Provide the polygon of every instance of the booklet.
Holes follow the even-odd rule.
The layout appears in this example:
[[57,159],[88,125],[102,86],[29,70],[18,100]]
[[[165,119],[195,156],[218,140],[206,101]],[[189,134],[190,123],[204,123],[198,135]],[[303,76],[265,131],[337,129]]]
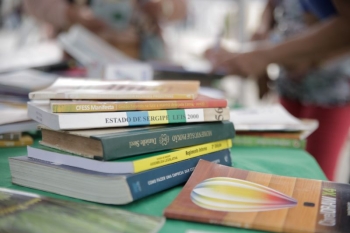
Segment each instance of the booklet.
[[169,218],[252,229],[277,232],[314,233],[346,233],[350,232],[350,185],[346,184],[317,180],[281,176],[250,171],[215,164],[204,160],[200,160],[190,178],[178,196],[165,210],[165,216]]
[[142,232],[149,233],[158,232],[164,223],[164,218],[144,215],[134,213],[116,208],[111,208],[104,206],[85,203],[78,203],[43,197],[35,194],[27,193],[8,189],[0,188],[0,232],[10,232],[45,233],[49,232],[54,233],[79,232],[90,233],[113,233],[118,232],[129,233]]

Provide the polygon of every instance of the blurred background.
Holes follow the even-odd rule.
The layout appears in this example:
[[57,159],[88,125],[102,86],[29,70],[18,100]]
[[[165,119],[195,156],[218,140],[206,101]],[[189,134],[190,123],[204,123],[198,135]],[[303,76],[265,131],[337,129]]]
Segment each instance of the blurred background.
[[[0,0],[0,99],[2,103],[26,106],[27,95],[30,91],[37,90],[49,85],[59,76],[101,79],[131,79],[138,80],[161,79],[200,79],[202,84],[202,91],[211,96],[227,98],[231,108],[273,104],[278,102],[274,85],[280,69],[275,66],[268,67],[268,78],[257,80],[245,77],[225,75],[219,72],[211,73],[211,64],[203,55],[208,48],[223,47],[231,51],[240,52],[249,48],[251,39],[261,22],[261,15],[268,2],[264,0],[99,0]],[[349,151],[349,138],[340,159],[336,180],[348,182]],[[118,64],[135,64],[137,72],[125,74]],[[283,15],[280,9],[276,9],[275,16]]]

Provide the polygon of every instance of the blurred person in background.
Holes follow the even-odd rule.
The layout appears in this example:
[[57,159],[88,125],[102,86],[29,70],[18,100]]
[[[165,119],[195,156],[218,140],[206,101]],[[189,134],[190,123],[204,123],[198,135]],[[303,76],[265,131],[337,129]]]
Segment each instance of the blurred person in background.
[[80,24],[104,39],[126,54],[134,58],[145,60],[161,60],[166,58],[166,52],[161,30],[160,24],[166,22],[174,21],[183,19],[186,15],[186,0],[92,0],[88,1],[68,0],[24,0],[24,5],[26,12],[38,19],[50,25],[52,30],[50,34],[56,34],[62,30],[66,30],[71,26],[75,24]]
[[254,50],[240,54],[214,48],[207,51],[206,55],[213,64],[214,69],[224,69],[227,73],[239,75],[243,77],[264,77],[268,64],[275,63],[281,66],[280,76],[276,82],[281,104],[295,117],[315,119],[319,121],[319,128],[308,138],[307,151],[314,156],[329,179],[334,180],[335,172],[339,156],[348,134],[350,125],[350,1],[345,0],[269,0],[263,13],[260,26],[253,36],[253,40],[269,40],[269,42],[258,43]]

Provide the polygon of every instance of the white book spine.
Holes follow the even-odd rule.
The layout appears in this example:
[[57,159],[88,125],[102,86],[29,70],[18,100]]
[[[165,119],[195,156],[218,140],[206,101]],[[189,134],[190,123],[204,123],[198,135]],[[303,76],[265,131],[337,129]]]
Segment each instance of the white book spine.
[[99,161],[85,158],[76,156],[63,154],[35,148],[28,146],[27,149],[28,157],[45,161],[55,164],[62,164],[70,166],[77,167],[77,163],[80,168],[89,170],[104,173],[116,173],[120,174],[129,173],[133,173],[134,171],[132,162],[111,162]]

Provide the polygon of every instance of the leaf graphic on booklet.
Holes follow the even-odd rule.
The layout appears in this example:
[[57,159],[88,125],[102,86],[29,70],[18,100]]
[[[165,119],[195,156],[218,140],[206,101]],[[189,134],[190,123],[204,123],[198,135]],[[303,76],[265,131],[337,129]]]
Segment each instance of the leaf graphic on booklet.
[[219,211],[238,212],[247,212],[266,211],[293,207],[297,205],[297,200],[273,189],[251,182],[234,178],[220,177],[213,177],[205,180],[195,186],[191,193],[191,198],[192,202],[201,207],[207,209]]

